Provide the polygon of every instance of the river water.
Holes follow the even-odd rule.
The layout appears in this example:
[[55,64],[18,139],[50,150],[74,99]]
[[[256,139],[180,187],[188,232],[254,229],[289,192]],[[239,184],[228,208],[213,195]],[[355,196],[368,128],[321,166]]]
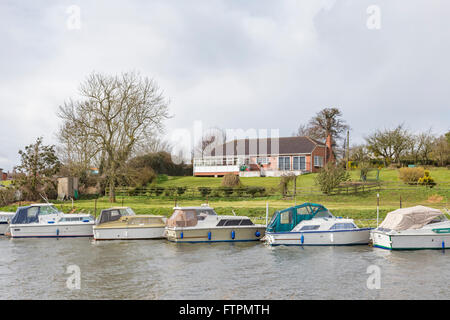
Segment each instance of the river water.
[[[394,252],[365,246],[337,247],[268,247],[259,243],[174,244],[163,240],[115,241],[96,242],[86,238],[56,239],[10,239],[2,237],[0,241],[0,299],[210,299],[450,299],[450,251],[430,250]],[[80,289],[69,289],[67,283],[75,273],[65,273],[71,264],[79,267]],[[378,290],[376,278],[378,274],[380,281]]]

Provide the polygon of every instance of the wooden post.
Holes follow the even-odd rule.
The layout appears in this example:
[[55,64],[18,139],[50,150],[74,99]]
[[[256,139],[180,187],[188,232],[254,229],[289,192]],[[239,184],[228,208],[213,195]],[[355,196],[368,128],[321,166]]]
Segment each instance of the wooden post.
[[348,172],[349,167],[348,169],[349,157],[349,130],[347,130],[347,145],[346,160],[346,169]]
[[269,204],[267,200],[266,205],[266,228],[268,224],[269,207]]
[[97,204],[97,198],[95,198],[94,205],[94,215],[96,219]]
[[400,208],[402,208],[402,198],[400,194]]
[[377,193],[377,228],[379,224],[379,193]]

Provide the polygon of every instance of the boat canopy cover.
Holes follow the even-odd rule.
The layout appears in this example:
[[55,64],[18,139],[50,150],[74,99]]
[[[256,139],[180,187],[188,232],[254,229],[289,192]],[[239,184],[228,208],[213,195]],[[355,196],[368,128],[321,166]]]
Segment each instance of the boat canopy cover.
[[27,206],[25,207],[19,207],[16,212],[14,216],[11,220],[11,224],[22,224],[35,223],[39,222],[39,207]]
[[431,222],[435,218],[443,214],[440,210],[428,207],[422,206],[413,206],[415,207],[402,208],[388,213],[384,221],[380,224],[378,228],[382,229],[386,229],[398,231],[410,229],[417,229],[421,228]]
[[270,222],[267,227],[267,232],[283,232],[290,231],[303,220],[309,220],[320,217],[325,218],[333,218],[333,215],[323,205],[311,203],[303,203],[303,204],[291,207],[275,212]]
[[110,209],[106,209],[102,210],[98,219],[98,224],[115,221],[119,220],[122,216],[128,216],[135,215],[131,208],[108,208]]
[[176,209],[173,213],[171,217],[167,220],[167,226],[170,227],[188,227],[197,225],[198,220],[196,211],[193,209],[184,210]]

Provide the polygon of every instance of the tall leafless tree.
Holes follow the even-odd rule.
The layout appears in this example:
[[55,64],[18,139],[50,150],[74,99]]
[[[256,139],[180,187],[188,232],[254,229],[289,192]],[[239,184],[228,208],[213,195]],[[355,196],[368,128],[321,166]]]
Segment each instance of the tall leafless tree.
[[115,187],[119,173],[137,146],[152,138],[156,131],[161,131],[163,127],[163,121],[169,117],[168,110],[168,102],[154,80],[141,76],[135,72],[130,72],[115,76],[93,73],[81,84],[79,89],[82,99],[77,101],[71,100],[59,108],[58,116],[64,121],[63,128],[59,135],[69,135],[73,133],[77,135],[77,139],[87,144],[100,156],[108,181],[110,202],[115,202]]

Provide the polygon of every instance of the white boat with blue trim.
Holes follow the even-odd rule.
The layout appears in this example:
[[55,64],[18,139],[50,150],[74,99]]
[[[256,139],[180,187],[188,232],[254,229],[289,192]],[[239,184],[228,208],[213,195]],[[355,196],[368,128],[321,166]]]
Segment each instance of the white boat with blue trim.
[[9,226],[10,221],[15,214],[14,212],[0,212],[0,235],[4,235],[7,233]]
[[33,204],[18,208],[14,216],[11,220],[10,227],[10,234],[12,238],[25,238],[48,237],[55,237],[59,238],[66,237],[93,237],[93,228],[95,221],[93,217],[89,214],[66,214],[60,211],[51,203]]
[[165,232],[166,239],[173,242],[186,242],[190,243],[207,242],[231,242],[258,241],[264,236],[266,225],[254,224],[247,216],[233,216],[217,215],[213,208],[203,205],[199,207],[175,207],[172,215],[167,221]]
[[414,206],[416,207],[402,208],[388,213],[385,219],[376,229],[371,231],[371,244],[375,247],[392,250],[406,250],[429,249],[445,249],[450,248],[450,220],[440,210],[423,206]]
[[354,223],[353,219],[345,219],[333,216],[323,205],[311,203],[303,203],[303,204],[295,206],[275,212],[270,222],[267,227],[265,236],[262,240],[271,246],[281,245],[314,246],[362,245],[369,243],[369,236],[371,228],[360,228]]

